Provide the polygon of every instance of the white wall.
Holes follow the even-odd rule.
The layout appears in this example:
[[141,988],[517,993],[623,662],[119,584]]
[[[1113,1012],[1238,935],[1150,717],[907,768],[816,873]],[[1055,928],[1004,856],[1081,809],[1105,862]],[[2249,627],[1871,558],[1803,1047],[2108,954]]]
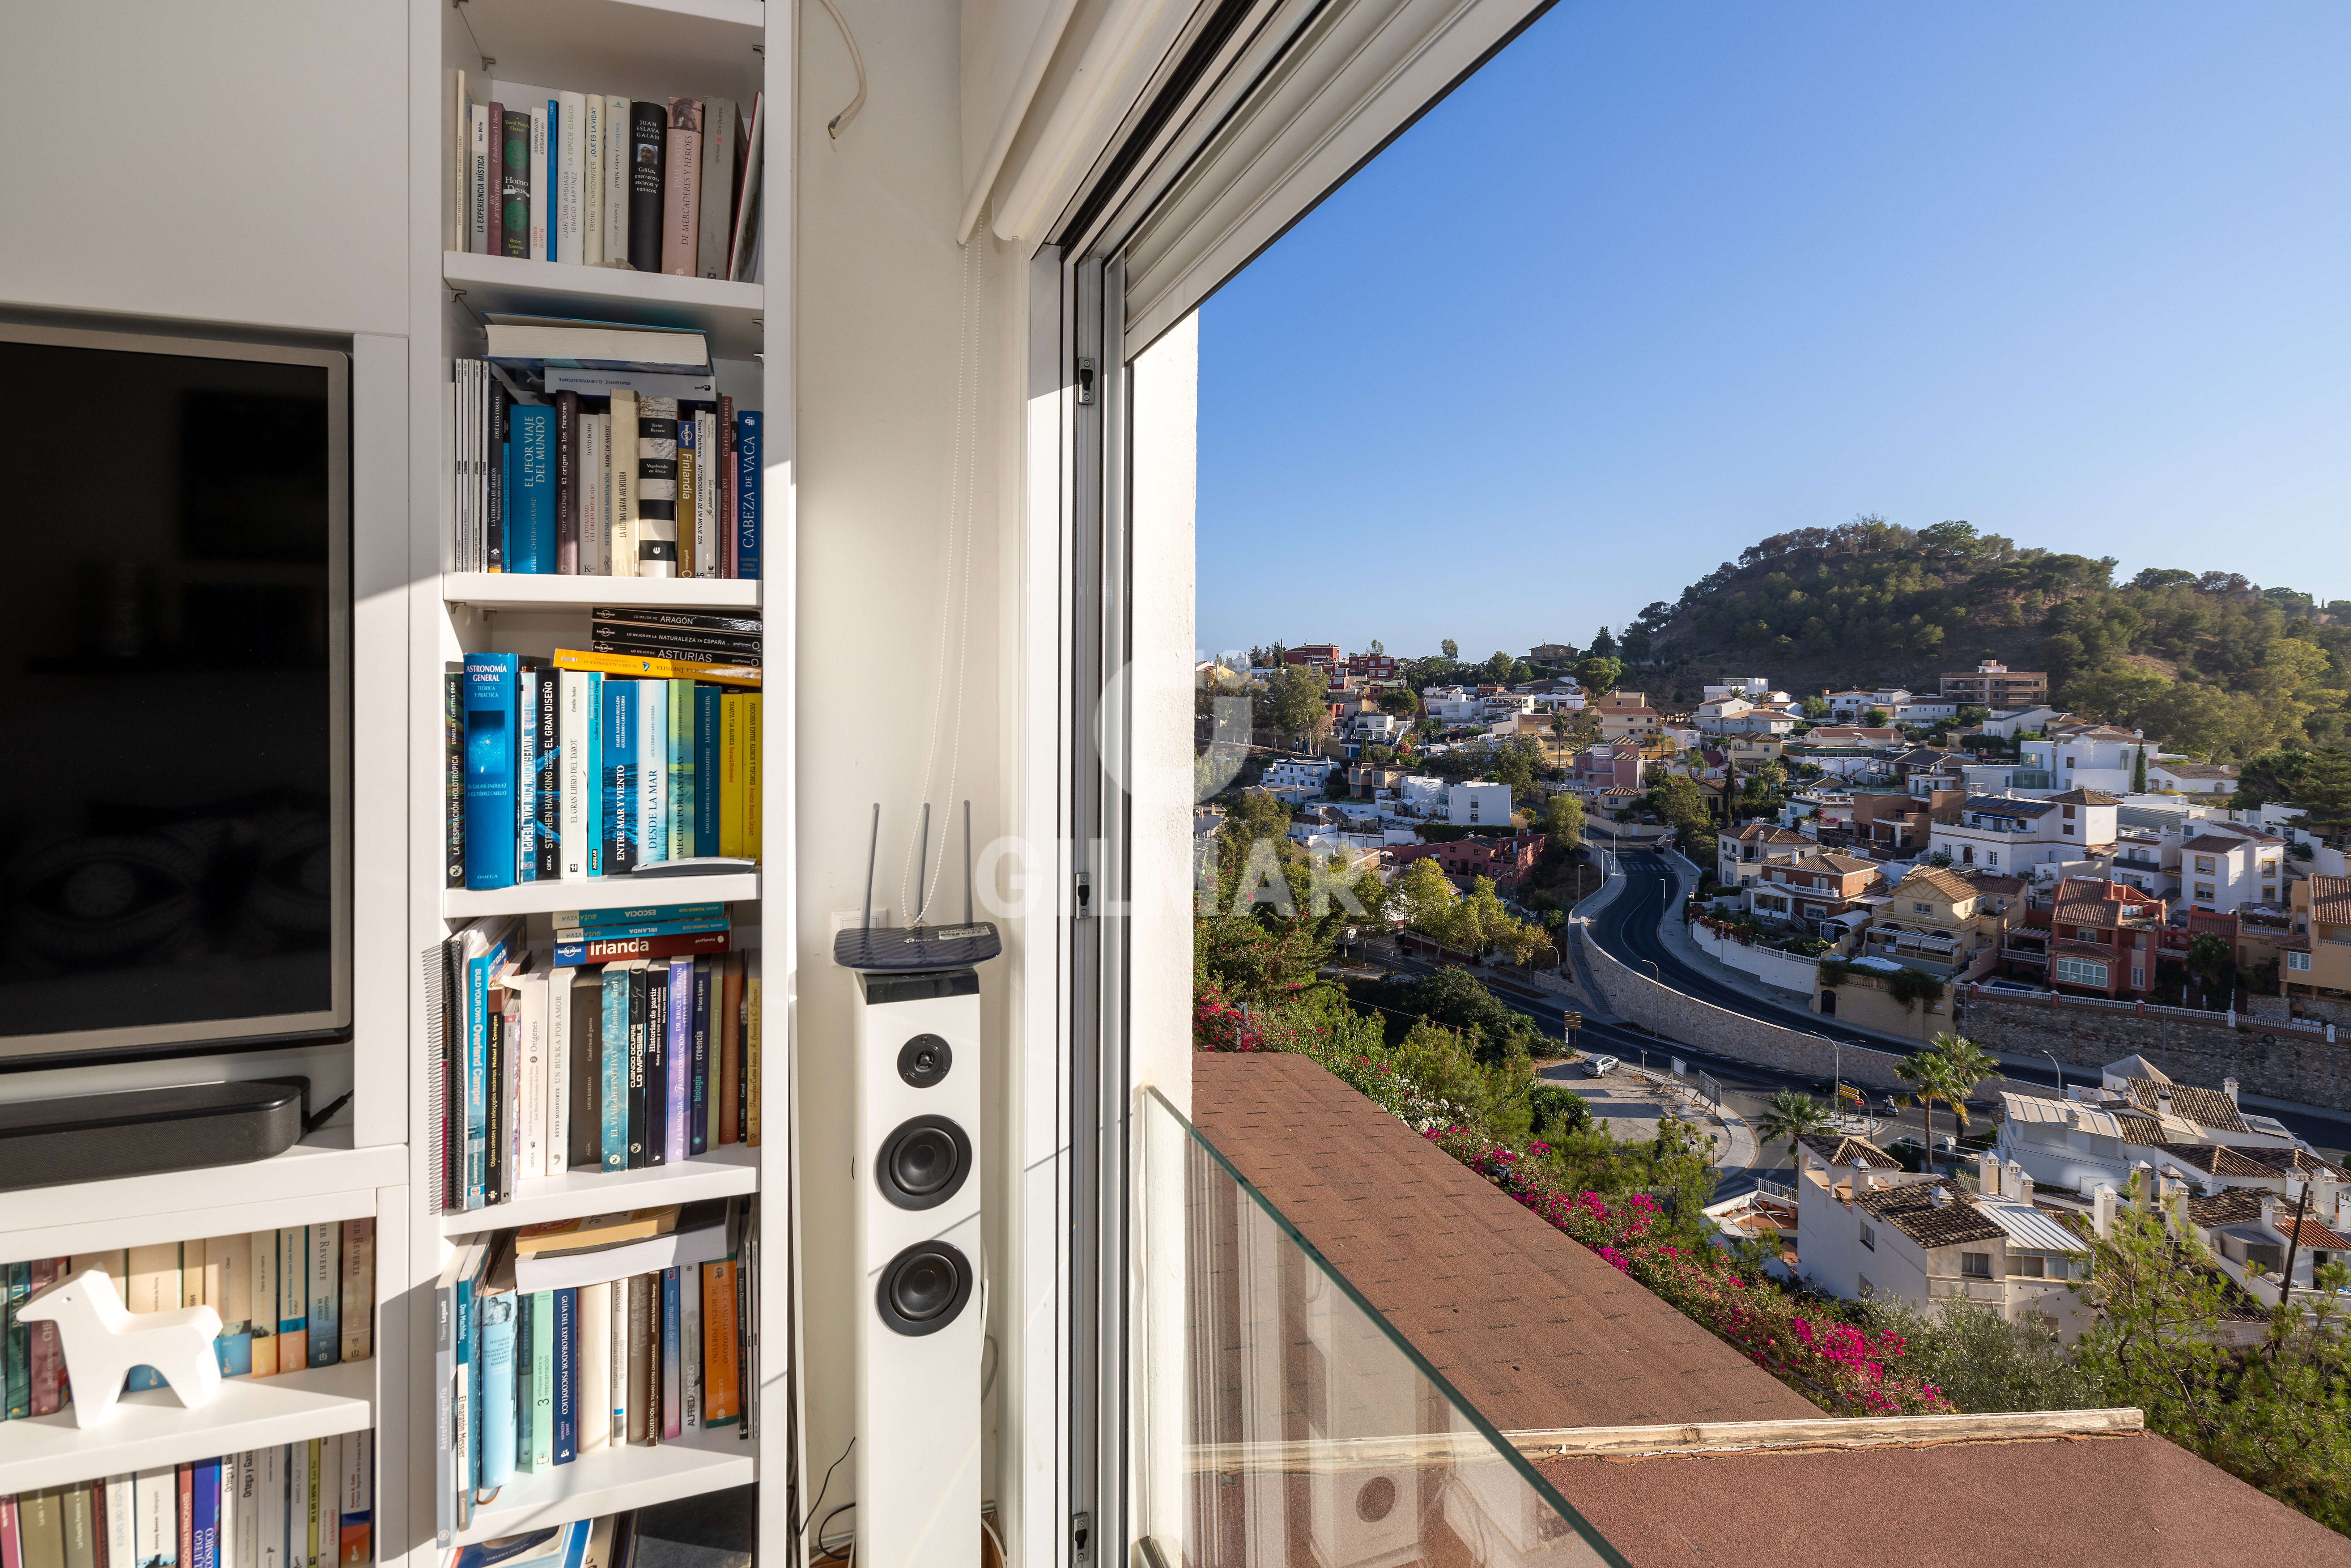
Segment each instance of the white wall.
[[322,331],[407,333],[407,8],[398,0],[258,0],[193,5],[172,0],[78,0],[57,5],[17,0],[0,26],[0,290],[12,303]]

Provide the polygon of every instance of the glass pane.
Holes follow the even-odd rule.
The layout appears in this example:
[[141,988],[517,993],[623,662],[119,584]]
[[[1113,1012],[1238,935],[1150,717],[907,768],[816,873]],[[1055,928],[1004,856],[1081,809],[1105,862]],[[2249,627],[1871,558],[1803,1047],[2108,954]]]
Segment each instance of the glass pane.
[[1374,1568],[1602,1564],[1623,1561],[1354,1292],[1156,1092],[1148,1092],[1143,1117],[1142,1221],[1144,1527],[1168,1568]]

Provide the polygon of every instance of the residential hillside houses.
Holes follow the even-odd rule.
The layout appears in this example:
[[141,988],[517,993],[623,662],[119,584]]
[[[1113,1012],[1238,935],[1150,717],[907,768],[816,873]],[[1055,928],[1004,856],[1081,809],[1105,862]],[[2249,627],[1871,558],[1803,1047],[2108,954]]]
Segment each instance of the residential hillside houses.
[[2045,703],[2050,695],[2046,672],[2011,671],[1997,661],[1984,660],[1970,672],[1946,672],[1941,678],[1941,695],[1965,705],[2001,710]]
[[1286,757],[1270,759],[1262,767],[1259,782],[1270,791],[1278,794],[1321,794],[1325,790],[1329,776],[1340,765],[1329,757]]
[[2075,789],[2041,800],[2008,796],[1969,796],[1948,821],[1936,821],[1931,828],[1928,852],[1945,854],[1959,867],[1978,866],[2011,873],[2053,862],[2079,860],[2115,853],[2118,798],[2094,790]]
[[1541,832],[1508,835],[1484,835],[1440,842],[1403,843],[1385,851],[1388,864],[1401,868],[1421,859],[1433,859],[1447,876],[1466,890],[1479,876],[1491,879],[1499,892],[1510,893],[1539,860],[1545,837]]
[[1727,889],[1744,889],[1761,881],[1766,868],[1774,864],[1788,864],[1819,851],[1819,845],[1798,831],[1761,821],[1753,821],[1718,835],[1718,883]]
[[1847,855],[1822,852],[1763,863],[1760,878],[1744,885],[1745,909],[1767,923],[1793,926],[1810,935],[1818,935],[1855,915],[1865,919],[1884,903],[1885,869],[1876,862]]
[[2292,936],[2283,946],[2282,978],[2285,994],[2333,998],[2351,997],[2351,876],[2313,875],[2292,884]]
[[1980,873],[1971,875],[1941,866],[1917,865],[1909,869],[1891,890],[1863,935],[1858,956],[1918,968],[1943,979],[1967,973],[2000,951],[2007,934],[2023,924],[2027,915],[2024,881]]
[[1656,739],[1662,726],[1664,716],[1648,705],[1645,693],[1613,691],[1593,701],[1586,709],[1597,716],[1600,738],[1604,742],[1629,739],[1638,742]]

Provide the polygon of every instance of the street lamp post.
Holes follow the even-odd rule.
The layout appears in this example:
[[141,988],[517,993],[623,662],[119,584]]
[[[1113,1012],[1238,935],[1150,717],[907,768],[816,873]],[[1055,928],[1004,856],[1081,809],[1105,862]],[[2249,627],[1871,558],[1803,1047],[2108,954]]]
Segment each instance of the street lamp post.
[[2064,1097],[2065,1090],[2063,1077],[2062,1065],[2052,1052],[2044,1051],[2043,1054],[2051,1060],[2056,1074],[2056,1086],[2061,1098]]

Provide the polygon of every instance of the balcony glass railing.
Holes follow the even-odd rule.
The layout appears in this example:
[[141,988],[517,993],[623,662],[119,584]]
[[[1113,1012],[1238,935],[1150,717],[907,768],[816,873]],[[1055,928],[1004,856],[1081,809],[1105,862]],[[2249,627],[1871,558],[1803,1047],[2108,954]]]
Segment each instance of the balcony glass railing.
[[1147,1090],[1142,1113],[1140,1291],[1142,1298],[1141,1561],[1172,1568],[1282,1568],[1455,1563],[1489,1568],[1566,1568],[1625,1563],[1562,1498],[1163,1097]]

